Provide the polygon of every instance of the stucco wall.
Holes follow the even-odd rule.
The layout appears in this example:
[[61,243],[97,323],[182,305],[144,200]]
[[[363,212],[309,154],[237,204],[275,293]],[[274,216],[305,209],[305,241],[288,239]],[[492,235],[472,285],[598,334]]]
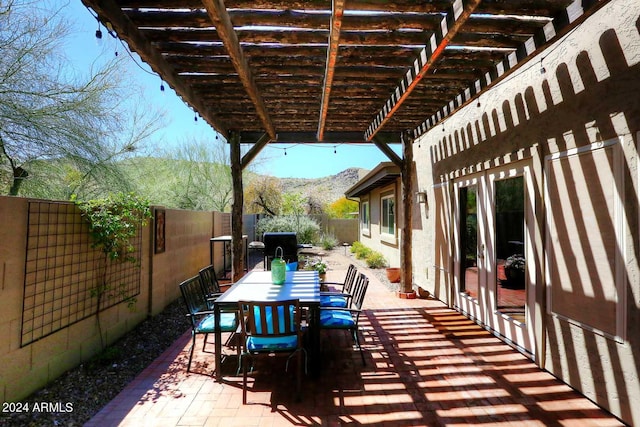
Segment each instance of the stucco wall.
[[[391,267],[400,267],[401,227],[404,223],[403,218],[403,213],[401,207],[402,200],[400,180],[399,179],[392,184],[373,189],[368,195],[368,199],[370,208],[370,225],[368,234],[360,230],[360,241],[366,246],[383,254]],[[396,234],[395,238],[391,239],[383,235],[381,227],[381,200],[382,196],[391,192],[395,193],[395,212]]]
[[[640,3],[618,0],[610,2],[555,44],[516,70],[490,90],[420,138],[414,145],[418,187],[427,191],[429,204],[419,207],[422,218],[428,218],[430,226],[414,230],[413,249],[416,281],[446,302],[450,298],[454,272],[451,264],[437,255],[440,249],[452,246],[455,212],[450,183],[466,175],[488,171],[520,161],[531,165],[533,184],[533,203],[530,207],[536,216],[529,238],[532,250],[527,257],[536,261],[529,275],[535,294],[534,320],[536,362],[630,424],[640,424],[640,407],[634,403],[640,401],[640,286],[638,263],[639,232],[638,225],[638,135],[640,125]],[[623,201],[619,210],[612,209],[611,217],[602,216],[596,226],[585,229],[571,242],[554,241],[545,233],[552,220],[556,222],[571,209],[571,227],[579,229],[586,211],[578,206],[570,208],[545,197],[548,190],[549,156],[570,154],[583,147],[598,149],[598,144],[620,140],[620,163],[603,162],[587,167],[593,156],[564,164],[560,169],[569,187],[581,189],[575,203],[585,203],[592,209],[596,199],[593,192],[602,193],[601,200]],[[605,333],[584,323],[599,324],[597,298],[603,298],[610,283],[598,282],[598,272],[615,264],[598,258],[590,259],[589,247],[613,247],[613,256],[620,260],[621,287],[614,297],[619,305],[616,323],[620,336]],[[586,309],[581,322],[560,315],[547,303],[558,287],[572,288],[577,298],[564,302],[566,310],[574,303]],[[570,279],[550,281],[548,268],[565,269]],[[550,257],[549,248],[565,252],[563,257]],[[615,176],[614,187],[605,186],[605,176]],[[566,264],[571,257],[579,257],[577,263]],[[615,239],[613,246],[603,240]]]

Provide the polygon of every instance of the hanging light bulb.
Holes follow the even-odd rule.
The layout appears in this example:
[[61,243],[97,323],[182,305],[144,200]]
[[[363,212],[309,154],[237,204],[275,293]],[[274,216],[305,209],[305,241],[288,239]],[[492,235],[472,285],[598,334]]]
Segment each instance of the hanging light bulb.
[[163,83],[163,81],[161,81],[160,90],[160,91],[164,93],[165,89],[165,87]]
[[286,148],[284,150],[284,155],[286,156],[287,155]]
[[98,27],[95,33],[96,41],[96,42],[100,43],[102,39],[102,33],[99,21],[98,23]]
[[336,146],[334,146],[334,154],[337,154]]
[[197,114],[194,114],[194,122],[197,122],[198,120]]

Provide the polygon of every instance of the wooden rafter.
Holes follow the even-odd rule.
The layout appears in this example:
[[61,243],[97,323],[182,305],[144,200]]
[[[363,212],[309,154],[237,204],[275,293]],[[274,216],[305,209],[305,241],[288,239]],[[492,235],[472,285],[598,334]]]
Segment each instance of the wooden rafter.
[[331,25],[325,70],[325,75],[323,88],[317,137],[319,141],[323,141],[327,114],[329,106],[330,95],[332,87],[339,46],[341,28],[345,2],[345,0],[332,0],[332,6]]
[[135,25],[122,12],[118,3],[113,0],[104,0],[92,1],[82,0],[84,5],[94,10],[105,24],[108,22],[121,39],[125,41],[163,80],[171,86],[182,99],[196,110],[204,120],[223,136],[227,137],[227,131],[213,112],[194,91],[192,87],[186,84],[179,78],[173,66],[166,61],[163,57],[140,33]]
[[[304,143],[323,141],[342,142],[371,142],[374,130],[378,141],[389,140],[383,134],[399,134],[411,129],[416,137],[507,75],[575,25],[575,16],[589,15],[608,0],[511,0],[507,1],[451,0],[335,0],[260,0],[81,0],[97,11],[102,22],[111,22],[119,37],[126,41],[191,106],[225,136],[233,130],[268,136],[271,142],[304,134]],[[335,141],[336,137],[355,133],[362,135],[347,141]],[[382,131],[377,127],[386,119]]]
[[232,62],[247,93],[251,99],[260,118],[266,132],[272,139],[276,139],[276,132],[260,92],[256,84],[250,67],[244,55],[223,0],[201,0],[209,16],[216,28],[218,34],[226,48]]
[[465,5],[462,0],[456,0],[448,14],[443,19],[441,25],[443,29],[441,38],[439,42],[434,34],[428,45],[423,48],[418,56],[414,61],[414,65],[408,70],[404,79],[396,88],[365,133],[366,139],[370,141],[375,135],[391,118],[405,101],[435,63],[443,54],[446,47],[460,30],[464,24],[470,17],[474,10],[478,7],[482,0],[471,0]]
[[486,72],[470,86],[449,101],[413,130],[413,135],[417,136],[426,132],[437,124],[444,118],[451,115],[472,100],[476,95],[494,85],[513,71],[528,58],[543,50],[545,46],[565,33],[572,27],[566,24],[575,24],[586,18],[584,5],[592,3],[590,10],[591,13],[604,5],[607,1],[589,0],[585,2],[575,1],[562,10],[549,22],[544,26],[537,29],[533,35],[516,46],[514,52],[489,67],[485,67]]

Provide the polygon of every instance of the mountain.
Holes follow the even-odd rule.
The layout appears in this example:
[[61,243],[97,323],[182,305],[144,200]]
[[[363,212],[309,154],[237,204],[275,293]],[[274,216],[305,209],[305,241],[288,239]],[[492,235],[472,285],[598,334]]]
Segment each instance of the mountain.
[[337,174],[325,177],[311,179],[303,178],[280,178],[283,192],[288,193],[299,193],[306,196],[318,199],[323,202],[330,203],[344,196],[345,191],[351,187],[370,171],[360,168],[348,168]]

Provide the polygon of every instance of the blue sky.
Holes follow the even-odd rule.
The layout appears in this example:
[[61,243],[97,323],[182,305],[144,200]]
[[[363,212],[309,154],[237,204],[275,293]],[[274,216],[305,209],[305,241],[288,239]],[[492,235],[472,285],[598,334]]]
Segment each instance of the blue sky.
[[[166,126],[153,136],[154,144],[163,147],[171,147],[188,139],[215,140],[215,131],[202,119],[194,120],[195,112],[183,102],[165,82],[165,92],[160,91],[161,79],[134,54],[135,62],[129,57],[120,41],[108,36],[106,30],[102,28],[103,38],[99,45],[96,41],[95,33],[98,26],[97,21],[79,0],[54,0],[64,15],[72,24],[73,30],[67,46],[66,54],[77,68],[89,66],[92,62],[111,57],[117,49],[119,55],[126,55],[128,63],[128,77],[135,84],[143,87],[147,98],[157,108],[166,112]],[[341,145],[323,144],[313,145],[279,144],[269,144],[254,161],[255,172],[281,177],[314,178],[336,174],[350,167],[372,169],[379,163],[389,159],[372,144],[352,145]],[[394,144],[394,149],[399,153],[400,147]]]

